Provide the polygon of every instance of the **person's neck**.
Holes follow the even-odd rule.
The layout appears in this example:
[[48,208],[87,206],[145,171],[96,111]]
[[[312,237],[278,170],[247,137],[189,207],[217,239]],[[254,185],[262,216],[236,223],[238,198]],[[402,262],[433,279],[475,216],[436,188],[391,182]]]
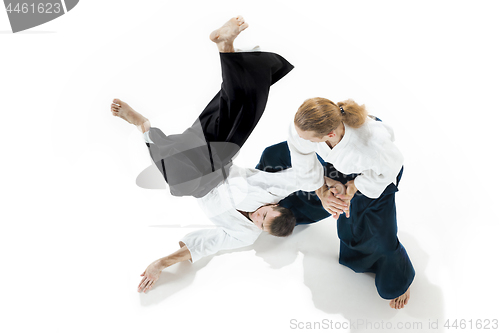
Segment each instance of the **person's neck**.
[[239,212],[243,215],[249,220],[253,222],[250,218],[249,216],[249,212],[246,212],[238,210],[238,212]]
[[345,128],[343,123],[341,122],[339,126],[334,130],[335,136],[332,138],[327,140],[326,142],[328,146],[332,149],[341,141],[344,136],[345,132]]

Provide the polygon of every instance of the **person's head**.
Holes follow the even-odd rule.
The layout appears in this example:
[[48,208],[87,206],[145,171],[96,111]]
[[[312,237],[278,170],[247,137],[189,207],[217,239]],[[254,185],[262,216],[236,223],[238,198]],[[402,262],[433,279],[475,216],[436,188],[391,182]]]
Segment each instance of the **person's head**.
[[316,97],[306,100],[299,108],[295,115],[294,122],[300,137],[307,140],[315,142],[323,142],[335,135],[335,132],[341,123],[343,123],[350,127],[358,128],[364,124],[367,116],[367,112],[364,105],[359,105],[351,99],[340,102],[336,104],[325,98]]
[[296,220],[292,212],[288,209],[276,204],[262,206],[255,211],[249,214],[249,218],[253,221],[256,226],[265,231],[266,231],[275,236],[282,237],[288,236],[292,233],[296,223]]

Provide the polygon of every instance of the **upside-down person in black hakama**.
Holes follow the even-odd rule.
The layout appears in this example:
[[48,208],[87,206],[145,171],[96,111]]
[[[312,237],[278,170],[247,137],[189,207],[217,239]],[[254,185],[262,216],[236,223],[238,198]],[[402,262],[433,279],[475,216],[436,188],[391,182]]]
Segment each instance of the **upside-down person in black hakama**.
[[193,125],[181,134],[165,135],[161,130],[151,127],[149,120],[134,110],[125,102],[115,99],[111,107],[111,113],[137,126],[143,134],[153,161],[168,184],[171,193],[176,196],[195,196],[205,214],[218,227],[191,232],[179,241],[180,249],[173,253],[150,264],[144,272],[138,288],[138,292],[150,290],[164,268],[179,262],[188,260],[194,262],[203,257],[225,250],[239,248],[253,244],[262,231],[281,237],[291,234],[295,225],[295,219],[291,211],[278,205],[279,201],[298,189],[295,183],[296,178],[292,170],[274,173],[265,172],[251,168],[240,168],[232,163],[233,158],[248,138],[264,112],[270,87],[292,70],[293,66],[280,56],[269,52],[234,52],[233,39],[248,26],[242,17],[235,17],[211,34],[209,38],[217,44],[220,54],[223,82],[220,90],[203,111]]

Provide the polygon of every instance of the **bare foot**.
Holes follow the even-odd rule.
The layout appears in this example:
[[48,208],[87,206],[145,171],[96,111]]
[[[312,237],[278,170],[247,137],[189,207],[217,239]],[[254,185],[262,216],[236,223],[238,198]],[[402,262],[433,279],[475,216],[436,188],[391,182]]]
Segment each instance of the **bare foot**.
[[404,308],[405,304],[406,306],[410,297],[410,288],[408,288],[408,290],[402,295],[390,301],[390,307],[396,309],[400,309]]
[[232,18],[221,27],[210,34],[210,39],[217,44],[220,52],[234,52],[233,41],[238,36],[240,32],[246,29],[248,25],[242,16],[239,16]]
[[150,124],[149,120],[137,112],[133,109],[126,103],[118,99],[114,99],[111,105],[111,113],[115,116],[117,116],[138,127],[139,130],[143,133],[147,132],[150,128]]

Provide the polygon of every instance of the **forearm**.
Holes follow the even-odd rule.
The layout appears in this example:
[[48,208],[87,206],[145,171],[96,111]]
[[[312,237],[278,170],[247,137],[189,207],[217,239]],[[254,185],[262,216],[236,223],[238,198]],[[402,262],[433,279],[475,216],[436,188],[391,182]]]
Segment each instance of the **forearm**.
[[183,261],[190,260],[191,258],[191,254],[188,248],[187,248],[183,243],[181,248],[175,252],[165,257],[161,258],[157,260],[159,266],[158,268],[162,270],[165,268],[175,264]]

